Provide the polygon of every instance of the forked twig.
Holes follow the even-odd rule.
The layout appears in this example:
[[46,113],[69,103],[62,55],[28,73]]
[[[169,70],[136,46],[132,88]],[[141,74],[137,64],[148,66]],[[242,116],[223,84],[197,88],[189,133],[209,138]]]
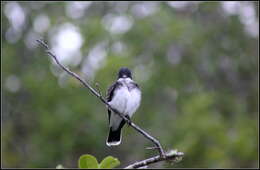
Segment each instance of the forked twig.
[[169,160],[170,161],[174,161],[176,162],[181,160],[184,155],[182,152],[177,152],[176,150],[172,150],[167,153],[166,153],[164,158],[159,156],[160,155],[152,157],[141,161],[139,161],[129,165],[130,166],[125,167],[125,169],[131,169],[136,168],[145,167],[151,164],[161,161],[165,161]]

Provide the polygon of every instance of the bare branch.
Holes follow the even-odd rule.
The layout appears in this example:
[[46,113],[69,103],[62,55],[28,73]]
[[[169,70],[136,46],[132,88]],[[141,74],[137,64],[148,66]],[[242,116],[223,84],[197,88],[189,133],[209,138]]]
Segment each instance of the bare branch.
[[159,141],[150,135],[138,126],[135,124],[124,115],[116,110],[117,109],[112,108],[106,100],[105,100],[100,92],[99,87],[96,83],[96,85],[98,89],[98,92],[93,88],[85,81],[82,79],[75,73],[71,71],[63,65],[60,63],[55,54],[52,53],[49,48],[47,44],[42,40],[37,40],[37,42],[45,48],[48,55],[51,56],[60,67],[69,74],[81,82],[84,86],[90,90],[92,94],[99,98],[108,108],[117,114],[122,118],[134,129],[140,133],[146,138],[155,144],[156,147],[151,148],[154,149],[158,149],[160,155],[140,162],[138,162],[129,166],[136,167],[142,167],[149,164],[164,160],[168,160],[172,159],[177,156],[176,155],[168,154],[170,153],[166,154],[165,153]]
[[71,71],[59,62],[59,61],[56,56],[50,50],[47,44],[42,40],[37,40],[37,42],[45,48],[48,55],[50,55],[61,68],[65,71],[72,76],[77,79],[86,87],[97,97],[110,109],[117,114],[122,118],[133,128],[144,136],[155,144],[158,148],[160,154],[163,158],[165,156],[164,154],[164,150],[163,150],[161,145],[158,140],[153,137],[139,127],[121,113],[119,112],[115,109],[111,107],[108,103],[102,96],[102,95],[93,88],[86,82],[80,78],[77,74]]
[[163,158],[159,155],[158,155],[154,157],[150,158],[137,162],[133,163],[128,166],[123,169],[128,169],[139,168],[146,167],[151,164],[162,161],[167,161],[167,160],[175,162],[180,161],[184,155],[185,154],[181,152],[177,152],[176,150],[172,150],[167,153],[166,153],[164,158]]
[[150,150],[154,150],[159,148],[156,146],[154,147],[147,147],[144,149]]
[[97,83],[95,83],[96,88],[99,94],[102,96],[102,95],[99,84]]

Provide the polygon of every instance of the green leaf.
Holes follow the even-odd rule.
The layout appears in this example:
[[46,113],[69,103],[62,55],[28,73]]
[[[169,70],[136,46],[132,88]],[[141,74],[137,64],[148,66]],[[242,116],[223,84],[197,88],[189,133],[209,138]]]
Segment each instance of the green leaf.
[[64,169],[64,167],[60,164],[56,166],[56,169]]
[[98,162],[97,160],[94,156],[87,154],[83,155],[79,158],[78,164],[78,167],[82,169],[84,168],[91,169],[95,169],[93,168],[97,169],[98,167]]
[[101,167],[99,168],[113,168],[119,165],[120,165],[120,161],[118,159],[111,156],[107,156],[107,157],[103,159],[99,166]]

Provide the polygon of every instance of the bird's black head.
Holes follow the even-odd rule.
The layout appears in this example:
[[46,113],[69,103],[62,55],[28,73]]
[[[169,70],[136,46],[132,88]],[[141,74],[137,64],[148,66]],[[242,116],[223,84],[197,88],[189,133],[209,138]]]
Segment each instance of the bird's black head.
[[122,67],[122,69],[121,67],[118,73],[118,79],[121,78],[131,78],[132,80],[132,75],[131,71],[127,68],[126,67]]

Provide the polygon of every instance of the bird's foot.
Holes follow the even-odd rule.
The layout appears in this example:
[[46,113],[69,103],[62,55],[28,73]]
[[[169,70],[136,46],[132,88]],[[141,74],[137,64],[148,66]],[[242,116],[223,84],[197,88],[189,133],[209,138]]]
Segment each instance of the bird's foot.
[[130,125],[131,121],[131,119],[128,115],[124,116],[128,119],[127,122],[128,125]]

